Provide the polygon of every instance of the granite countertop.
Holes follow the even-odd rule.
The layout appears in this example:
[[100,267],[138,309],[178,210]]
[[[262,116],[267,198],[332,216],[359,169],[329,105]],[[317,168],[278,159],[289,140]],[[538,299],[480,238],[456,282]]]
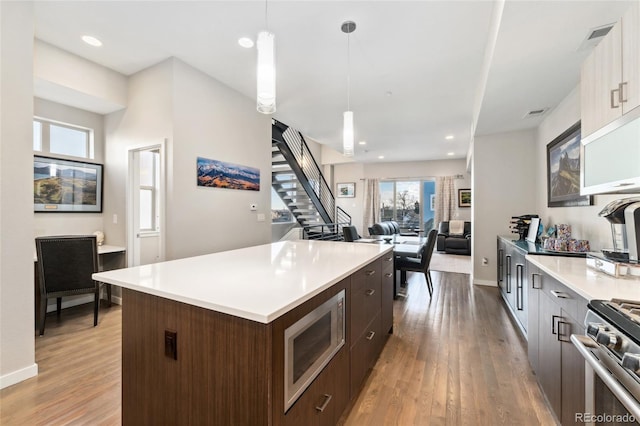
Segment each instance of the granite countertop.
[[361,244],[338,242],[306,241],[286,241],[182,259],[98,273],[92,275],[95,280],[228,314],[263,323],[268,323],[313,297],[374,260],[392,252],[394,246],[381,244]]
[[527,254],[526,259],[583,297],[588,300],[608,300],[615,298],[640,301],[640,277],[628,276],[617,278],[587,267],[585,258],[553,256],[546,256]]

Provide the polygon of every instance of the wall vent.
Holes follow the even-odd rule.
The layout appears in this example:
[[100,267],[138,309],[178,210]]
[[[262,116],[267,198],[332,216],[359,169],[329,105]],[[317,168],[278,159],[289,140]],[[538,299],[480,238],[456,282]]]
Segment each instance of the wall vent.
[[577,51],[589,50],[596,46],[600,41],[604,37],[607,35],[614,25],[615,24],[609,24],[598,27],[589,29],[587,35],[578,48]]
[[541,109],[531,110],[524,115],[523,118],[531,118],[538,117],[544,114],[548,109],[549,108],[543,108]]

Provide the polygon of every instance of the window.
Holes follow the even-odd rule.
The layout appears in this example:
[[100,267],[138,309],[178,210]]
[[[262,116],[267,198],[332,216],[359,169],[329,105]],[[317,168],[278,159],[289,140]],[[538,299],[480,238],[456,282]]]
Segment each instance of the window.
[[93,130],[77,126],[47,120],[39,118],[35,118],[33,124],[33,150],[39,152],[89,159],[94,159]]
[[431,207],[431,195],[435,193],[435,182],[428,180],[423,181],[419,180],[413,181],[380,181],[380,215],[382,221],[392,220],[397,221],[402,228],[409,228],[422,229],[426,232],[433,227],[433,218],[434,212]]
[[271,213],[272,223],[290,223],[294,221],[293,216],[291,212],[287,206],[282,200],[274,188],[272,186],[271,191]]
[[160,171],[159,162],[160,155],[158,150],[140,151],[139,198],[139,211],[140,215],[139,220],[140,232],[158,232],[159,228],[159,198],[158,193],[159,185],[159,175]]

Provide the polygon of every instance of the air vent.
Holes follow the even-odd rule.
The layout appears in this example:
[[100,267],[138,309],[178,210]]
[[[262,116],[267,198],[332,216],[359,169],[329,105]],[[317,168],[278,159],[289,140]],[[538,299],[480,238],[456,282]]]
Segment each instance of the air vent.
[[540,109],[532,110],[526,113],[523,118],[531,118],[538,117],[544,114],[548,109],[549,108],[542,108],[544,109]]
[[600,41],[604,37],[609,33],[614,24],[609,24],[590,29],[587,33],[587,35],[578,48],[577,51],[589,50],[596,46]]

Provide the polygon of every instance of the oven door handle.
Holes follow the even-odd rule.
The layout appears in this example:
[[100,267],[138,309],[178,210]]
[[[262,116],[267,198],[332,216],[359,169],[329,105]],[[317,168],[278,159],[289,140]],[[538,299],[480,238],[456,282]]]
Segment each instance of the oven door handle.
[[612,375],[586,346],[595,344],[591,339],[585,336],[571,335],[571,340],[576,348],[585,359],[594,371],[616,397],[629,411],[636,419],[640,418],[640,407],[638,403]]

